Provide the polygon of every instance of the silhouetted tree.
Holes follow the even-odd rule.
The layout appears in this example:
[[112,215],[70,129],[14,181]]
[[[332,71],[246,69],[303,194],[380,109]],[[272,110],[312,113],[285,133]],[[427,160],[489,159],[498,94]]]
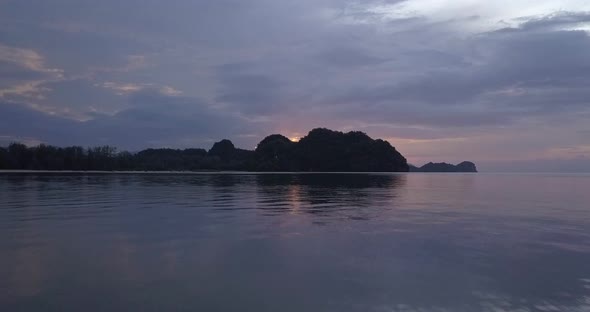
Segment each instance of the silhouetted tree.
[[72,147],[67,147],[63,149],[64,161],[64,170],[87,170],[87,155],[82,147],[78,146],[74,146]]
[[8,147],[9,164],[11,167],[11,169],[33,169],[32,166],[33,155],[32,150],[29,150],[26,145],[18,143],[11,143]]
[[9,169],[8,160],[8,152],[6,148],[0,147],[0,169]]

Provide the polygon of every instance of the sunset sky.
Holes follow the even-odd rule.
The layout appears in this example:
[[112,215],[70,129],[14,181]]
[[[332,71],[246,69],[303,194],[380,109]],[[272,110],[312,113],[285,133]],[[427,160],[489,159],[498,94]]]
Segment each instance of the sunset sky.
[[226,137],[242,148],[252,149],[267,134],[280,133],[292,138],[304,135],[315,126],[343,131],[360,130],[376,138],[385,138],[416,166],[429,161],[475,161],[482,171],[590,171],[590,0],[520,0],[504,1],[452,0],[363,1],[333,0],[0,0],[0,146],[14,141],[60,145],[112,145],[132,151],[148,147],[211,147],[212,143]]

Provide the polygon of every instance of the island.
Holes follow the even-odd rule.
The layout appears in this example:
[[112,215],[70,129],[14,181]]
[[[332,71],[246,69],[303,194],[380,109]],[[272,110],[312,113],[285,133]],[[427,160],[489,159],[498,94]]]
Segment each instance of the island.
[[[388,142],[381,139],[373,139],[363,132],[353,131],[345,133],[324,128],[316,128],[296,142],[280,134],[269,135],[260,142],[254,150],[237,149],[230,140],[225,139],[215,143],[208,151],[201,148],[175,149],[165,148],[150,148],[134,153],[118,150],[110,146],[87,148],[76,146],[62,148],[43,144],[31,147],[18,143],[13,143],[5,148],[0,146],[0,169],[9,170],[133,171],[243,171],[266,172],[397,172],[420,171],[429,172],[441,170],[439,164],[428,164],[420,168],[410,166],[405,157]],[[475,169],[475,165],[467,162],[452,167],[456,170],[446,168],[444,172],[452,172]]]
[[476,173],[477,171],[476,165],[472,162],[468,161],[464,161],[456,165],[450,164],[444,162],[440,163],[434,163],[430,162],[426,164],[421,167],[417,167],[409,164],[410,172],[459,172]]

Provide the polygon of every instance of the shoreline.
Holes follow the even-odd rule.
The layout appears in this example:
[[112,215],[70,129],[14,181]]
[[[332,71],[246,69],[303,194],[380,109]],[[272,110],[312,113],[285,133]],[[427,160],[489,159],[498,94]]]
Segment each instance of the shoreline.
[[268,172],[250,171],[110,171],[90,170],[86,171],[82,170],[0,170],[0,174],[13,173],[55,173],[88,174],[176,174],[180,175],[185,174],[189,175],[192,174],[198,175],[199,174],[406,174],[411,172],[318,172],[299,172],[295,171],[291,172],[285,171]]

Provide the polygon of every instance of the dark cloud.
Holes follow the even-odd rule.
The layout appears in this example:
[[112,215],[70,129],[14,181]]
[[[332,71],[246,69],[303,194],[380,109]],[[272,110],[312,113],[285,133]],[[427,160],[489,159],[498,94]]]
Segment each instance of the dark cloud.
[[62,144],[68,144],[76,142],[77,128],[77,122],[61,117],[47,114],[27,107],[22,103],[0,101],[0,116],[3,116],[0,126],[0,132],[3,137],[11,138],[15,141],[21,139],[30,138],[44,141],[45,140]]
[[31,139],[52,144],[65,145],[99,145],[106,144],[134,150],[150,146],[168,146],[172,147],[193,146],[209,147],[213,142],[225,137],[233,138],[237,145],[251,147],[256,143],[250,138],[244,138],[242,134],[253,133],[260,135],[255,123],[242,123],[239,117],[209,108],[198,99],[163,95],[153,90],[148,90],[128,97],[128,108],[111,115],[94,113],[92,119],[85,121],[77,121],[55,115],[50,115],[27,107],[22,103],[0,102],[0,114],[12,117],[0,124],[0,133],[15,140]]
[[235,109],[241,112],[251,114],[265,114],[274,113],[276,108],[281,104],[280,90],[281,84],[276,80],[264,75],[242,73],[231,70],[229,71],[221,71],[220,78],[221,87],[215,100],[224,104],[228,104],[230,108]]
[[324,52],[319,55],[320,60],[328,64],[340,67],[353,67],[362,66],[377,65],[387,60],[385,60],[368,54],[360,50],[348,48],[335,48]]
[[132,95],[129,99],[130,107],[113,115],[103,115],[86,122],[84,126],[90,137],[94,135],[106,143],[121,146],[129,146],[133,148],[140,148],[144,146],[197,146],[208,147],[214,142],[226,137],[231,138],[240,146],[255,146],[253,141],[240,139],[240,135],[256,131],[256,124],[243,122],[239,116],[211,108],[199,99],[187,97],[162,95],[152,89]]

